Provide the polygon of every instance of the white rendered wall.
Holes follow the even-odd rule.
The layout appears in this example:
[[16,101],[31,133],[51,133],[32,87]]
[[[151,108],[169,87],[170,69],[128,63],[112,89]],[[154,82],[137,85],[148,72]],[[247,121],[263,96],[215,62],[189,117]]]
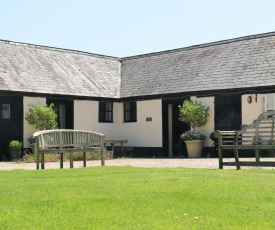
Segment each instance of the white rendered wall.
[[[128,145],[135,147],[162,147],[162,102],[159,98],[159,100],[155,100],[137,101],[137,122],[133,122],[125,123],[123,121],[123,103],[121,103],[121,114],[122,112],[121,119],[121,138],[128,139]],[[152,118],[152,121],[146,121],[146,118]]]
[[[256,95],[254,94],[245,94],[247,95],[242,95],[242,123],[243,125],[247,125],[252,124],[253,121],[262,113],[261,108],[262,108],[261,101],[262,100],[261,95],[257,95],[257,103],[256,100]],[[249,104],[247,100],[248,96],[252,96],[252,102]]]
[[[99,104],[98,101],[78,100],[74,100],[74,129],[80,129],[103,133],[106,135],[105,139],[127,139],[129,143],[125,146],[142,147],[162,147],[162,100],[155,100],[137,101],[137,122],[124,123],[123,110],[123,103],[113,103],[113,123],[98,123],[98,108]],[[242,95],[242,124],[251,124],[258,116],[261,112],[262,105],[261,104],[261,97],[259,94],[255,102],[255,95],[248,94],[246,95]],[[203,146],[209,147],[212,146],[212,142],[209,136],[214,130],[214,97],[203,97],[201,98],[191,97],[191,100],[200,101],[205,106],[209,107],[209,115],[207,124],[204,126],[197,129],[205,132],[208,136]],[[29,147],[27,140],[28,136],[37,131],[33,126],[29,125],[25,119],[25,115],[28,111],[31,105],[38,105],[36,104],[46,105],[46,98],[36,97],[24,97],[23,101],[24,105],[24,118],[23,125],[24,134],[23,147],[25,148]],[[254,96],[251,105],[247,101],[247,96]],[[152,121],[146,121],[146,118],[152,118]]]
[[[161,100],[157,100],[137,101],[137,122],[130,122],[124,123],[123,109],[123,103],[113,103],[113,123],[98,123],[98,109],[99,104],[98,101],[90,101],[74,100],[74,129],[88,130],[105,134],[105,139],[127,139],[128,143],[124,146],[143,147],[162,147],[162,104]],[[149,117],[153,119],[149,122],[145,119]]]
[[31,106],[31,105],[35,105],[33,106],[40,104],[44,106],[46,105],[46,98],[36,97],[24,97],[23,100],[23,110],[24,114],[23,126],[23,148],[28,148],[29,146],[29,144],[27,140],[28,137],[35,132],[38,131],[35,127],[30,125],[25,119],[25,116]]
[[213,145],[213,141],[209,138],[209,136],[213,131],[214,133],[214,97],[203,97],[197,98],[194,96],[195,97],[191,97],[192,102],[193,101],[197,101],[201,102],[203,106],[209,107],[209,115],[208,120],[205,126],[196,129],[201,131],[205,133],[206,133],[207,137],[204,143],[204,147],[210,147]]
[[119,127],[120,121],[120,103],[114,103],[113,106],[113,123],[106,123],[98,122],[99,106],[99,102],[97,101],[79,100],[75,100],[74,103],[74,129],[85,130],[102,133],[105,134],[105,139],[120,139],[120,125]]

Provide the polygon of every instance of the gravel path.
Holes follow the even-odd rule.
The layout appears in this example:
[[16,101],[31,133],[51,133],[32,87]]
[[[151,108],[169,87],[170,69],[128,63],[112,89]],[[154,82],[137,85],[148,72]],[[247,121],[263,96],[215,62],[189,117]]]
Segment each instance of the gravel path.
[[[122,159],[105,160],[105,166],[130,166],[135,167],[158,168],[175,168],[179,167],[184,168],[201,168],[214,169],[218,169],[218,158],[198,158],[194,159],[186,158],[143,158],[124,158]],[[17,169],[32,170],[36,170],[36,163],[8,162],[0,162],[0,170],[13,170]],[[44,164],[46,169],[55,169],[59,168],[59,162],[48,162]],[[87,167],[100,166],[101,162],[98,160],[96,161],[87,161]],[[83,167],[82,161],[74,161],[74,168],[78,168]],[[64,162],[64,168],[69,168],[69,162]],[[235,167],[225,167],[225,169],[235,169]],[[242,169],[246,169],[246,168],[250,169],[253,167],[242,167]],[[272,160],[270,159],[261,159],[262,161],[267,160]],[[264,169],[275,169],[270,167]],[[255,160],[253,159],[247,159],[245,160]],[[257,167],[258,170],[262,168]],[[232,160],[231,158],[227,160]],[[272,159],[274,162],[275,159]]]

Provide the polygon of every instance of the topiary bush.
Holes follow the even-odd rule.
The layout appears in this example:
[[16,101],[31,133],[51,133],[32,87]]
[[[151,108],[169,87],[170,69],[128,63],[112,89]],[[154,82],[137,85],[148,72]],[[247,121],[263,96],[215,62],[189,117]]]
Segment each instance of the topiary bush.
[[38,106],[31,106],[28,113],[26,113],[26,115],[25,119],[27,120],[29,124],[35,126],[36,129],[43,130],[56,129],[58,126],[57,119],[57,115],[54,110],[54,104],[50,104],[49,106],[43,106],[40,104],[36,105]]
[[11,150],[21,150],[22,146],[22,142],[21,142],[17,140],[12,140],[9,144],[8,148]]
[[207,119],[209,115],[209,107],[206,107],[201,104],[201,102],[185,100],[182,106],[179,105],[179,110],[180,114],[179,115],[179,119],[180,121],[188,123],[192,128],[194,132],[197,127],[199,127],[203,126],[207,123]]

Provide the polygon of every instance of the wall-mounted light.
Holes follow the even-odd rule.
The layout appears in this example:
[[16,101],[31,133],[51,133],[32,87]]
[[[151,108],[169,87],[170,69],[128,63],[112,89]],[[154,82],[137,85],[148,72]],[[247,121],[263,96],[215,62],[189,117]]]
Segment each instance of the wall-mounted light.
[[252,102],[252,96],[248,96],[247,99],[247,101],[250,105]]
[[252,102],[254,97],[254,100],[255,98],[255,102],[257,102],[257,94],[255,94],[255,96],[252,95],[251,97],[251,95],[247,97],[247,101],[250,105]]

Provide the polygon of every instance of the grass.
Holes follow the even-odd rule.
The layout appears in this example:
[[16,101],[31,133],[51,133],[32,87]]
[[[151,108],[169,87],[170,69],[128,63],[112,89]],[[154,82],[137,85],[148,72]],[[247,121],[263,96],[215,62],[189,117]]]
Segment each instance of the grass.
[[274,194],[275,188],[275,170],[218,170],[196,169],[156,169],[125,167],[89,167],[91,168],[30,171],[26,170],[0,171],[0,229],[274,229],[275,198]]

